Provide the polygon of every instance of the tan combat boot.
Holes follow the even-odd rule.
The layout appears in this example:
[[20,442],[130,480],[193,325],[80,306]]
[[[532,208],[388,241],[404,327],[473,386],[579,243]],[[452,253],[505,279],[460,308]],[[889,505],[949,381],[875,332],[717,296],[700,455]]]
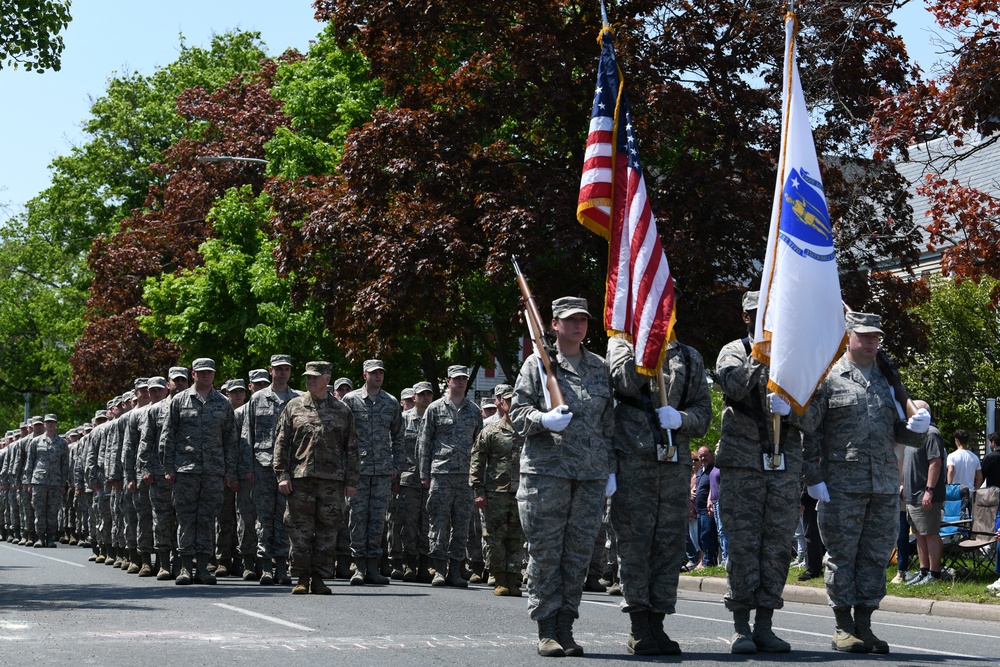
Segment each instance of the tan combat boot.
[[546,657],[563,657],[566,655],[561,645],[556,638],[557,636],[557,616],[553,615],[546,619],[538,621],[538,655]]
[[506,584],[507,574],[500,572],[494,574],[495,582],[493,592],[493,596],[510,596],[510,591]]
[[307,574],[301,574],[295,586],[291,589],[291,594],[296,595],[302,595],[310,593],[310,576]]
[[889,646],[887,642],[875,636],[872,631],[871,626],[871,617],[875,609],[874,607],[868,607],[856,606],[854,610],[855,636],[863,642],[867,651],[876,654],[889,654]]
[[660,655],[659,644],[652,635],[650,631],[649,624],[648,612],[645,611],[629,612],[631,624],[631,630],[627,640],[627,653],[635,655],[645,656]]
[[834,611],[836,619],[836,629],[831,642],[832,648],[838,651],[856,653],[866,653],[867,649],[864,642],[855,635],[856,630],[852,616],[850,607],[836,607]]
[[753,628],[752,639],[758,651],[766,653],[782,653],[789,652],[791,648],[790,644],[779,638],[774,634],[772,629],[773,609],[758,607],[756,611],[755,623]]

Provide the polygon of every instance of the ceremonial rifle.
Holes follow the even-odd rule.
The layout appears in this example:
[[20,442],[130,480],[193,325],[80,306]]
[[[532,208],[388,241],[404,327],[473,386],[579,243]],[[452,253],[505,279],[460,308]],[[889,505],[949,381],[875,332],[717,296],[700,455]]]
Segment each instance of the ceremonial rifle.
[[519,266],[516,257],[511,257],[517,281],[523,297],[525,307],[524,316],[540,366],[544,372],[545,386],[549,403],[547,407],[548,411],[557,406],[566,406],[565,400],[559,387],[556,376],[556,369],[552,362],[555,352],[546,339],[543,321],[540,315],[535,299]]

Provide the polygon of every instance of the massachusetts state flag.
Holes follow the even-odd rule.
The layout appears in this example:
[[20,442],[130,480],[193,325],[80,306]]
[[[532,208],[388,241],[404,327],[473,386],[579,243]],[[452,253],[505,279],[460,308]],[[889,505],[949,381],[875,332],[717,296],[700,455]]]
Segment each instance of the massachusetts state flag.
[[783,92],[782,133],[778,172],[755,326],[754,358],[770,366],[769,389],[787,400],[798,414],[804,413],[814,392],[842,351],[846,342],[844,312],[834,247],[832,226],[823,189],[811,128],[799,78],[795,55],[796,19],[790,12],[786,17],[786,49]]
[[602,48],[576,216],[582,224],[609,241],[609,257],[604,320],[609,335],[625,334],[634,345],[637,371],[652,376],[658,375],[665,356],[667,344],[672,340],[675,311],[673,282],[647,196],[634,128],[613,46],[611,29],[603,28],[600,37]]

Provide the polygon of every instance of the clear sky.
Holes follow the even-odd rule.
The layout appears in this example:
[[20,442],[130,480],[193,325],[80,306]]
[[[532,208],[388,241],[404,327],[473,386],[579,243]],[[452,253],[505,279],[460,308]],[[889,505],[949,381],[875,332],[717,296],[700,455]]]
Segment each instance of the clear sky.
[[[66,45],[60,72],[30,73],[5,69],[0,72],[0,141],[3,157],[0,161],[0,205],[9,205],[6,211],[0,210],[0,222],[49,185],[49,161],[85,140],[79,126],[89,113],[90,100],[103,94],[108,79],[118,73],[136,70],[147,75],[177,58],[181,33],[190,46],[209,46],[212,35],[238,28],[259,31],[271,54],[279,54],[291,46],[304,52],[322,27],[313,17],[311,0],[172,0],[165,2],[148,0],[74,0],[71,8],[72,20],[64,35]],[[921,0],[913,0],[895,16],[912,57],[926,69],[937,59],[930,30],[934,23]]]

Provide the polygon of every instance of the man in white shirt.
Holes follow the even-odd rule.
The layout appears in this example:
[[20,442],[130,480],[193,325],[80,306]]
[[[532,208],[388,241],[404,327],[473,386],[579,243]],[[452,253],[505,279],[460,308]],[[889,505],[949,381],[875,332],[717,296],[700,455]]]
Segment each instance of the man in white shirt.
[[957,429],[954,434],[954,441],[957,449],[947,456],[948,484],[957,484],[970,489],[978,488],[982,483],[983,479],[980,460],[977,455],[967,449],[970,437],[969,433],[963,429]]

